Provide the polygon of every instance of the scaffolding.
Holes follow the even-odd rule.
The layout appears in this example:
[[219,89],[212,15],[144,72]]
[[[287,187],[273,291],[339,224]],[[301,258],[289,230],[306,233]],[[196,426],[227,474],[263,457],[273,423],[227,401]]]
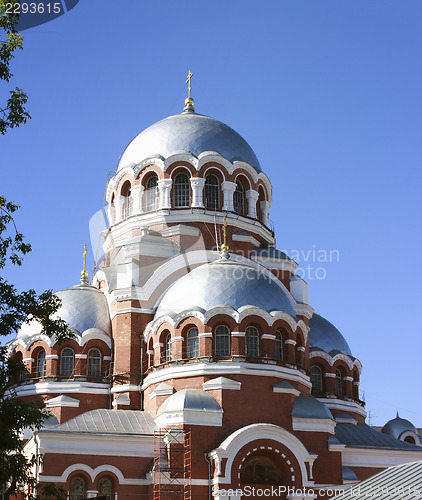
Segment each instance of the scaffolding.
[[159,430],[154,432],[154,455],[153,478],[153,486],[154,500],[191,500],[191,432],[178,429],[172,429],[168,430]]

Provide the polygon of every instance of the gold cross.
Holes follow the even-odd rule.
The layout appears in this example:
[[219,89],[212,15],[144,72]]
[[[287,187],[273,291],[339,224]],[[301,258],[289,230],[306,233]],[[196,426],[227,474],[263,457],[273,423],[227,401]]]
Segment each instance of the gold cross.
[[88,275],[88,273],[86,269],[86,262],[87,248],[85,243],[84,248],[83,256],[84,260],[84,266],[83,270],[81,274],[83,277],[87,277]]
[[226,217],[224,217],[224,222],[222,227],[223,233],[223,244],[221,248],[224,251],[228,250],[229,248],[227,244],[226,237],[226,232],[227,224]]
[[191,98],[191,79],[193,75],[193,74],[189,69],[189,72],[187,78],[186,83],[188,83],[188,98]]

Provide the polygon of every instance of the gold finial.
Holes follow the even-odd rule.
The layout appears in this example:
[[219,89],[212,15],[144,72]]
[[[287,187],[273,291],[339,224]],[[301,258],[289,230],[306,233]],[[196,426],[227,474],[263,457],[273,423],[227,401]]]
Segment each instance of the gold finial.
[[193,97],[192,99],[191,96],[191,79],[193,75],[193,72],[189,70],[188,77],[187,75],[186,83],[188,83],[188,97],[185,101],[185,105],[188,106],[193,107],[194,103]]
[[88,273],[86,269],[86,265],[87,247],[85,243],[84,248],[83,256],[84,260],[84,265],[83,270],[81,273],[81,283],[88,283]]
[[221,246],[222,251],[228,251],[229,249],[228,245],[227,244],[227,237],[226,232],[227,224],[226,217],[224,217],[223,228],[222,226],[223,234],[223,243],[222,248]]

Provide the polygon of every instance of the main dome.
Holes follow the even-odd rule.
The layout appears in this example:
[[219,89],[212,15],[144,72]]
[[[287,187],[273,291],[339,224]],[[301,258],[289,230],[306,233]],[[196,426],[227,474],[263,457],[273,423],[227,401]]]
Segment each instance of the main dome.
[[206,311],[217,306],[229,306],[236,310],[248,305],[255,306],[267,311],[281,311],[295,317],[294,307],[286,294],[270,275],[263,274],[260,270],[250,266],[225,259],[221,259],[198,267],[176,281],[164,295],[156,311],[155,318],[170,314],[177,314],[191,309]]
[[198,114],[192,111],[186,111],[181,114],[168,117],[150,126],[134,138],[125,149],[118,162],[117,171],[133,163],[137,164],[149,157],[160,156],[166,159],[173,154],[187,151],[197,157],[205,151],[213,151],[218,153],[226,159],[230,161],[240,160],[248,163],[258,172],[262,172],[258,159],[249,144],[235,131],[224,123],[210,117]]

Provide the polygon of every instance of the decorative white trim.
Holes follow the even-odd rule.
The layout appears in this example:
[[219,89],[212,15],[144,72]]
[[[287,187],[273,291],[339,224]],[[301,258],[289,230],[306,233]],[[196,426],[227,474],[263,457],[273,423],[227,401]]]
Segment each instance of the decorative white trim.
[[22,359],[22,362],[25,363],[34,362],[34,359],[30,357],[28,358],[26,358]]
[[342,353],[338,353],[333,357],[328,353],[324,351],[316,351],[314,350],[310,352],[310,358],[315,358],[319,357],[325,360],[331,366],[333,366],[335,362],[339,359],[343,360],[351,371],[355,365],[356,366],[360,375],[362,370],[362,366],[358,358],[352,361],[349,356]]
[[112,387],[110,391],[111,394],[129,392],[139,392],[140,390],[139,386],[138,385],[130,384],[120,384],[122,385],[117,385]]
[[343,376],[343,381],[348,381],[353,382],[354,379],[352,378],[354,377],[346,376],[344,378]]
[[222,425],[223,410],[193,410],[186,409],[182,410],[166,410],[155,418],[156,425],[161,428],[168,427],[172,425],[182,425],[186,424],[191,425],[197,425],[206,426],[221,427]]
[[335,378],[336,376],[337,375],[333,373],[329,373],[327,372],[323,374],[325,375],[324,376],[327,378]]
[[299,346],[298,348],[297,346],[297,351],[301,352],[305,352],[305,347],[303,346]]
[[219,377],[210,380],[202,384],[204,391],[217,390],[221,390],[225,389],[230,390],[241,390],[242,383],[225,377]]
[[130,400],[129,396],[125,393],[121,393],[116,396],[113,401],[112,404],[113,407],[120,406],[130,406]]
[[357,467],[386,468],[391,466],[414,461],[422,459],[422,450],[388,450],[388,453],[381,449],[370,449],[346,447],[342,454],[342,465],[349,467]]
[[300,391],[296,389],[292,386],[293,387],[281,387],[276,385],[278,384],[274,384],[273,387],[273,391],[274,393],[291,394],[297,397],[300,396]]
[[234,232],[231,237],[232,241],[236,241],[249,243],[256,247],[260,247],[260,242],[250,234],[241,234]]
[[331,410],[337,410],[349,413],[356,413],[366,418],[366,412],[362,406],[357,403],[353,401],[347,401],[339,399],[321,398],[316,398]]
[[172,395],[174,392],[174,387],[171,386],[165,383],[161,383],[150,393],[149,398],[152,399],[158,396],[168,395]]
[[72,393],[106,395],[110,394],[110,389],[108,384],[100,383],[72,381],[74,380],[66,381],[48,381],[44,380],[33,384],[24,385],[16,387],[15,391],[19,397],[30,396],[40,394],[58,394],[56,393],[64,394]]
[[45,356],[46,360],[59,359],[59,356],[56,354],[50,354]]
[[287,339],[285,342],[285,344],[290,345],[296,346],[297,342],[295,340],[291,339]]
[[358,421],[351,416],[347,417],[342,417],[338,415],[336,416],[335,417],[335,421],[338,423],[342,423],[346,424],[357,425],[358,423]]
[[104,357],[103,355],[103,360],[106,361],[110,361],[112,360],[112,356],[105,355]]
[[150,373],[147,375],[141,388],[142,391],[147,389],[150,385],[174,379],[194,377],[202,376],[207,377],[215,376],[246,375],[269,376],[299,383],[308,388],[312,387],[309,377],[299,370],[276,365],[260,365],[252,363],[231,361],[230,363],[201,362],[188,364],[172,365]]
[[46,401],[45,402],[47,408],[60,407],[79,407],[80,401],[77,399],[65,395],[62,395],[55,397]]
[[162,236],[166,238],[170,237],[179,236],[191,236],[198,237],[200,234],[200,229],[196,227],[183,224],[174,225],[169,227],[165,229],[161,232]]
[[132,313],[145,314],[154,314],[154,309],[143,308],[131,307],[127,307],[129,308],[124,308],[113,310],[111,314],[111,319],[112,319],[116,316],[122,314]]
[[313,308],[307,304],[303,303],[296,303],[295,308],[295,313],[296,315],[300,315],[305,317],[309,320],[312,316],[314,312]]
[[153,349],[159,348],[164,346],[164,344],[160,342],[156,343],[153,344]]
[[87,357],[87,354],[75,354],[75,359],[87,359],[88,355]]
[[172,337],[171,342],[173,343],[178,341],[182,341],[183,343],[184,339],[183,336],[179,336],[177,337]]
[[245,337],[246,335],[246,333],[244,332],[238,332],[232,331],[231,333],[231,337]]
[[272,334],[262,334],[261,337],[262,340],[268,339],[269,340],[274,340],[276,339],[276,335]]
[[328,418],[324,419],[314,418],[306,418],[292,417],[293,430],[298,431],[321,432],[325,432],[334,435],[335,433],[336,422]]
[[315,484],[308,476],[306,465],[307,462],[310,466],[318,456],[309,452],[298,438],[288,431],[278,426],[271,424],[259,423],[246,426],[234,432],[223,441],[219,446],[208,454],[209,457],[221,462],[225,458],[227,459],[224,472],[221,472],[221,477],[218,477],[218,484],[231,484],[231,480],[233,463],[240,450],[246,445],[258,440],[270,440],[275,441],[287,447],[293,454],[296,458],[302,475],[302,483],[305,487]]
[[200,333],[198,334],[198,338],[213,338],[213,336],[212,332],[208,332],[206,333]]

